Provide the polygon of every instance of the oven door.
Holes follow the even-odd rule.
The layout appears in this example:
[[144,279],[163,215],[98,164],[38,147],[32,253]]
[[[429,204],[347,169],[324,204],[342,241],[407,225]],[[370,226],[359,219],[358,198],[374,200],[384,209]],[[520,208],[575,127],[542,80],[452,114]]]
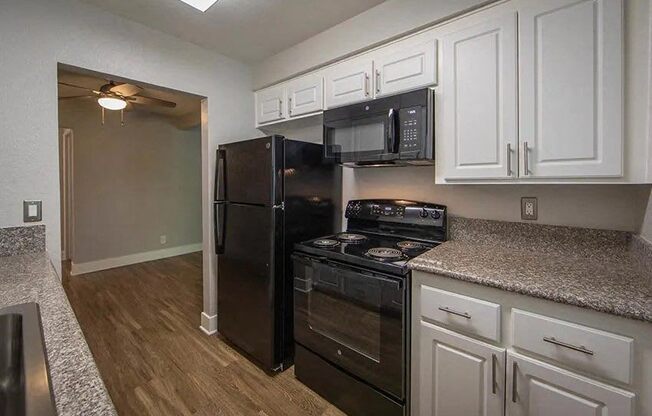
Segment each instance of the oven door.
[[335,120],[324,120],[324,134],[325,156],[340,163],[356,162],[361,163],[369,163],[396,160],[398,150],[397,123],[398,111],[390,108],[379,112]]
[[405,388],[406,312],[407,292],[405,279],[370,272],[351,266],[294,254],[294,318],[295,322],[294,331],[296,341],[341,368],[401,400],[405,400]]

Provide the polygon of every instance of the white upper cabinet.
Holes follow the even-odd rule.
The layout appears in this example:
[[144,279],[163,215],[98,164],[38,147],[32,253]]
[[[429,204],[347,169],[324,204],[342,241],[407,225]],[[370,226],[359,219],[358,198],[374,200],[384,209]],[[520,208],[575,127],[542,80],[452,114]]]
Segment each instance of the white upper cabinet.
[[373,63],[372,58],[366,57],[353,59],[336,64],[326,69],[324,77],[325,87],[325,107],[330,108],[340,106],[372,99],[372,86]]
[[286,89],[285,85],[281,85],[272,87],[256,92],[255,96],[256,114],[256,120],[257,124],[263,124],[284,119],[286,116],[285,112],[286,100]]
[[288,113],[290,117],[295,117],[301,115],[318,112],[323,110],[323,76],[318,72],[317,74],[312,74],[288,81],[287,87],[288,93]]
[[505,381],[505,350],[491,345],[421,321],[419,333],[420,342],[418,367],[413,370],[418,372],[417,386],[413,386],[412,416],[454,416],[467,415],[500,416],[504,415]]
[[521,172],[521,177],[554,178],[621,177],[623,173],[623,0],[527,0],[519,3],[519,57]]
[[436,141],[440,154],[437,165],[438,175],[446,180],[463,179],[511,179],[517,176],[517,39],[516,35],[517,13],[511,12],[490,20],[448,34],[441,39],[442,55],[442,72],[439,94],[438,108],[440,121],[436,135]]
[[507,370],[507,416],[543,416],[547,415],[600,416],[633,416],[635,394],[631,393],[572,373],[545,363],[509,351],[508,355]]
[[437,67],[436,63],[437,49],[437,40],[430,40],[413,46],[407,46],[402,42],[380,51],[374,62],[374,76],[375,96],[377,97],[394,94],[435,84],[437,79]]

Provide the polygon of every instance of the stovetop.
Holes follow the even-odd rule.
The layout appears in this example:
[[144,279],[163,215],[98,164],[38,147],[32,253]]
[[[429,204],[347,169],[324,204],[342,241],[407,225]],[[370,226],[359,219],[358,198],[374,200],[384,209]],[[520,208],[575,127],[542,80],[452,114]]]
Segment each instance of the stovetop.
[[338,261],[361,267],[399,275],[404,275],[408,273],[407,262],[411,259],[416,257],[435,247],[438,243],[420,241],[396,236],[353,231],[346,232],[309,240],[295,245],[296,250],[329,260]]

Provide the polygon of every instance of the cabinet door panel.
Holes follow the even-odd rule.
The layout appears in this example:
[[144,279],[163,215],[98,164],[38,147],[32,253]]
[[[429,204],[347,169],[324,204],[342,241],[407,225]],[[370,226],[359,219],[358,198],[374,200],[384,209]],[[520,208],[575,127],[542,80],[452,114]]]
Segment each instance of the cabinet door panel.
[[528,153],[527,173],[525,162],[521,167],[521,176],[544,177],[622,177],[623,137],[622,115],[623,111],[622,46],[623,39],[622,0],[553,0],[548,1],[525,1],[519,11],[520,67],[520,137],[523,151]]
[[443,54],[440,111],[440,132],[437,137],[440,175],[446,180],[455,179],[506,179],[515,177],[517,149],[517,90],[516,67],[517,46],[516,39],[516,13],[510,13],[504,16],[448,35],[442,39]]
[[326,108],[331,108],[368,100],[372,98],[371,85],[371,76],[373,69],[373,64],[371,59],[363,58],[338,63],[325,71],[325,104]]
[[508,351],[507,356],[507,416],[537,416],[560,415],[587,416],[633,416],[634,394],[590,379],[533,359]]
[[436,41],[432,40],[408,48],[402,47],[398,49],[392,48],[386,53],[374,60],[375,72],[375,92],[377,97],[399,93],[435,84],[436,80]]
[[504,409],[504,398],[505,350],[421,321],[420,326],[420,347],[419,368],[414,370],[419,372],[416,398],[413,402],[413,416],[452,416],[465,415],[502,416]]
[[321,74],[311,74],[288,82],[288,97],[289,115],[293,117],[309,113],[317,112],[323,110],[323,79]]
[[256,102],[256,120],[258,124],[261,124],[281,120],[285,117],[284,110],[286,95],[286,90],[285,86],[276,86],[255,92]]

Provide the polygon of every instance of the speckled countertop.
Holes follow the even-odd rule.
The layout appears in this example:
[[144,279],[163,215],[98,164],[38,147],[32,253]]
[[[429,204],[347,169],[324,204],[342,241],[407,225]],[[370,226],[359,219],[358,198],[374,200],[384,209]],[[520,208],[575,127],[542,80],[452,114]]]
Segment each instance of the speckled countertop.
[[652,322],[652,247],[639,237],[623,232],[466,219],[462,218],[451,218],[450,240],[409,262],[409,268],[545,299],[587,308],[628,318]]
[[62,286],[45,253],[39,253],[0,257],[0,307],[29,302],[35,302],[39,304],[51,378],[58,416],[79,415],[116,415],[112,402],[106,390],[74,314],[69,304]]

